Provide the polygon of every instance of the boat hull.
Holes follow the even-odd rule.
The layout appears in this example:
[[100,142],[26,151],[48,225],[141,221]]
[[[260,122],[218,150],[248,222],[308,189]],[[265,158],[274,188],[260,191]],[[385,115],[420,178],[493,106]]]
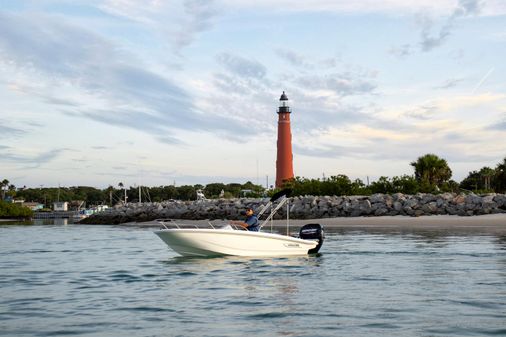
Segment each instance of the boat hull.
[[235,256],[276,256],[307,255],[309,251],[313,249],[318,245],[318,241],[300,239],[282,235],[270,233],[246,231],[218,229],[164,229],[155,232],[167,245],[179,254],[183,256],[196,256],[201,257],[234,255]]

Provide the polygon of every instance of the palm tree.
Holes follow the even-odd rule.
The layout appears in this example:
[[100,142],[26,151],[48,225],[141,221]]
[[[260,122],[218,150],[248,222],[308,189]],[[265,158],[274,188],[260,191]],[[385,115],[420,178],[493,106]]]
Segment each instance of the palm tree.
[[491,190],[493,183],[494,183],[493,178],[497,171],[488,167],[483,167],[479,172],[481,179],[483,182],[483,188],[486,190]]
[[506,192],[506,157],[505,157],[502,162],[497,165],[495,172],[494,186],[495,192],[503,193]]
[[13,197],[15,196],[16,186],[14,184],[10,184],[8,187],[8,191],[10,196]]
[[121,188],[119,189],[124,189],[124,202],[126,205],[127,199],[127,195],[126,188],[124,188],[124,184],[121,182],[117,185]]
[[439,186],[443,183],[448,181],[452,177],[452,172],[448,165],[447,161],[445,159],[441,158],[434,154],[426,154],[426,155],[419,157],[416,161],[409,164],[414,167],[415,171],[415,178],[421,183],[427,183],[433,186]]
[[108,192],[109,196],[109,206],[112,206],[112,196],[114,189],[115,188],[111,185],[109,185],[106,190]]
[[0,182],[0,186],[2,193],[2,200],[6,199],[5,198],[5,196],[6,190],[9,185],[9,180],[5,179],[4,179]]

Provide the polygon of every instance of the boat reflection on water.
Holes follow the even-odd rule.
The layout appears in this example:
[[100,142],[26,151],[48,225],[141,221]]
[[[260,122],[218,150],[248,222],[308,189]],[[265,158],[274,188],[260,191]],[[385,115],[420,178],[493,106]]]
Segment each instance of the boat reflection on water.
[[[311,285],[316,278],[322,277],[322,268],[325,260],[323,254],[314,255],[289,257],[266,257],[258,258],[231,256],[208,258],[201,258],[176,256],[160,262],[167,268],[172,280],[168,287],[183,285],[187,289],[191,289],[191,295],[180,294],[179,300],[188,303],[185,312],[190,313],[205,309],[211,312],[220,313],[218,316],[240,321],[246,331],[253,330],[258,326],[259,322],[274,321],[279,322],[271,327],[273,335],[292,336],[300,334],[296,327],[301,314],[311,314],[306,305],[313,306],[313,296],[309,296],[314,290]],[[208,296],[211,290],[213,296]]]

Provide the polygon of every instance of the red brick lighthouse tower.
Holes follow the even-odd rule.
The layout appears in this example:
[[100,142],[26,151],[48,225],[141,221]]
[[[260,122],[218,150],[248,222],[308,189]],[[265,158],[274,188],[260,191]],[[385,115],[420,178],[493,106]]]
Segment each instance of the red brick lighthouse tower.
[[276,187],[281,187],[284,181],[294,177],[293,168],[293,159],[291,139],[292,139],[291,135],[290,116],[291,112],[288,103],[288,99],[284,91],[280,98],[280,103],[278,111],[278,130],[277,149],[276,172]]

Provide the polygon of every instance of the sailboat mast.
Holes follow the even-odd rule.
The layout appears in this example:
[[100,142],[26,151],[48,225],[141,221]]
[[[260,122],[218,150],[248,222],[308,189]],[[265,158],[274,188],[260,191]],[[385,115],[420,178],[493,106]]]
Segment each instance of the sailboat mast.
[[287,197],[286,207],[287,205],[287,236],[289,236],[289,200]]

